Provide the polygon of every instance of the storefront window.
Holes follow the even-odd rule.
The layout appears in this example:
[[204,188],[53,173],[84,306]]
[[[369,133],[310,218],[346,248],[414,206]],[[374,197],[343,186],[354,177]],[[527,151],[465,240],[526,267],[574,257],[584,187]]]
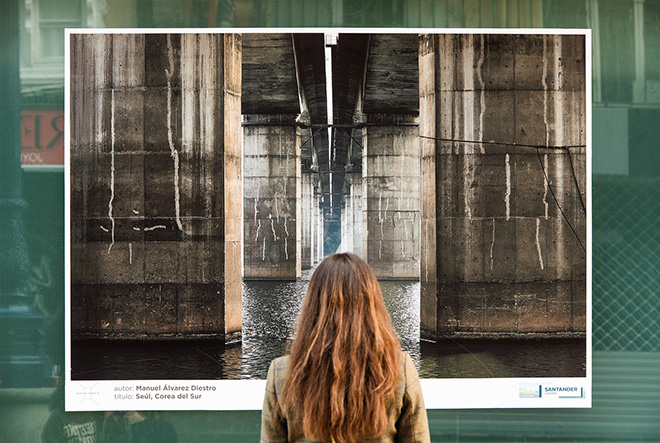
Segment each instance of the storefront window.
[[[22,147],[25,154],[21,171],[24,227],[29,264],[23,289],[41,326],[33,330],[39,348],[32,353],[45,363],[37,375],[23,374],[23,384],[10,385],[0,380],[0,441],[24,442],[39,441],[49,414],[49,402],[62,375],[64,348],[64,142],[64,28],[259,26],[299,27],[328,26],[462,28],[472,27],[589,28],[592,32],[592,145],[593,277],[593,408],[575,410],[429,410],[432,441],[660,441],[660,372],[660,290],[660,235],[657,225],[660,215],[660,0],[405,0],[0,0],[4,2],[16,1],[19,6],[20,74]],[[175,427],[181,441],[258,441],[261,411],[168,411],[160,416]],[[57,157],[47,159],[42,154],[57,149]],[[49,164],[39,168],[39,159]]]

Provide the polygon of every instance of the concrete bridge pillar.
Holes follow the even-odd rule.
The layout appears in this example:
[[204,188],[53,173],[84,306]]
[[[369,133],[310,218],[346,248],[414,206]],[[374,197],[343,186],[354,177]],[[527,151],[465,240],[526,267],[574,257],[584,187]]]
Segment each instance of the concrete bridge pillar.
[[416,116],[388,114],[372,114],[367,117],[367,125],[363,130],[362,192],[364,205],[363,210],[363,255],[380,279],[419,279],[419,198],[420,194],[419,181],[419,130]]
[[302,172],[301,176],[302,188],[302,206],[301,233],[301,252],[302,256],[301,261],[301,269],[307,269],[313,267],[315,255],[316,242],[313,219],[315,198],[314,197],[314,174],[310,172]]
[[352,251],[359,256],[363,256],[363,252],[362,248],[363,244],[363,216],[364,208],[362,171],[358,171],[349,173],[351,185],[350,190],[351,205],[352,203],[350,222],[351,226],[352,246]]
[[301,278],[302,252],[301,254],[302,185],[300,151],[300,137],[295,122],[295,115],[279,114],[277,115],[244,115],[243,137],[245,170],[244,219],[244,240],[245,244],[244,263],[244,276],[248,279],[295,280]]
[[350,194],[344,195],[344,202],[341,214],[341,243],[338,252],[353,252],[353,229],[352,225],[353,215],[353,201],[352,196]]
[[427,35],[420,38],[420,126],[422,160],[421,311],[422,335],[427,337],[524,335],[549,333],[582,334],[586,331],[586,264],[584,246],[586,238],[585,210],[581,205],[586,189],[585,155],[586,125],[584,37],[580,36]]
[[241,35],[225,34],[156,34],[140,35],[84,34],[71,36],[71,214],[72,332],[74,336],[152,339],[203,337],[231,338],[241,332],[241,156],[240,123],[241,69]]
[[323,215],[322,200],[319,194],[315,190],[313,201],[313,235],[315,235],[315,244],[316,246],[314,250],[314,264],[319,263],[324,257],[324,220]]
[[362,213],[363,209],[362,192],[362,171],[357,172],[346,173],[345,177],[347,178],[350,184],[348,192],[344,197],[344,206],[342,209],[342,220],[341,224],[342,234],[341,252],[351,252],[362,256]]

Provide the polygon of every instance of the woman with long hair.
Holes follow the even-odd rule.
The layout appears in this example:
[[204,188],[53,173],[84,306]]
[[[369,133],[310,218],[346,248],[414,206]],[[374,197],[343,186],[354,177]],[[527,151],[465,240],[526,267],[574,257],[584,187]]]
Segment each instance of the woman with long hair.
[[279,442],[316,441],[346,443],[363,440],[387,442],[391,441],[430,442],[427,418],[417,372],[409,355],[402,352],[382,297],[379,284],[373,272],[366,262],[354,254],[345,253],[328,256],[318,267],[312,275],[298,322],[297,332],[289,355],[275,359],[270,365],[262,414],[261,442]]

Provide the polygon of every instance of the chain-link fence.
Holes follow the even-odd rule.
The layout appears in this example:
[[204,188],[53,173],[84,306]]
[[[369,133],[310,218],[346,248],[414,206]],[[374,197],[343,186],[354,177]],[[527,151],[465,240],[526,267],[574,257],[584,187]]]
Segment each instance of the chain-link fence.
[[626,177],[596,177],[593,181],[593,292],[592,296],[593,318],[593,350],[660,351],[660,318],[657,314],[660,303],[660,182],[657,178],[637,179]]

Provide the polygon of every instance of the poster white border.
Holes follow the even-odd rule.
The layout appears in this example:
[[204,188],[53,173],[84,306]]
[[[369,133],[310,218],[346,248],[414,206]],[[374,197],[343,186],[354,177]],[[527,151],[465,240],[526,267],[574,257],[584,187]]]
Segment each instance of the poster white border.
[[477,378],[421,379],[426,408],[431,409],[534,408],[590,408],[592,403],[592,202],[592,37],[590,29],[506,28],[201,28],[101,28],[97,29],[66,29],[65,34],[65,159],[64,165],[65,201],[65,383],[66,411],[89,411],[212,410],[261,410],[266,380],[71,380],[71,260],[70,199],[70,34],[152,34],[175,33],[187,34],[222,33],[319,33],[438,34],[585,35],[586,136],[587,222],[586,260],[586,375],[582,377],[558,378]]

